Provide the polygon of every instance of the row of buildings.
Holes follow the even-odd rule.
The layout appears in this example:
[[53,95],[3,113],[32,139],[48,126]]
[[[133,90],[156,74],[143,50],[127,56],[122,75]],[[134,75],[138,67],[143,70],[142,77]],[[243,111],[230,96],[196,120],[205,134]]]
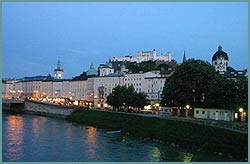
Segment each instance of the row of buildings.
[[[100,64],[97,71],[92,63],[86,73],[86,78],[74,79],[63,79],[63,70],[61,67],[60,59],[58,60],[57,67],[54,71],[54,75],[53,79],[50,75],[37,78],[3,81],[2,84],[2,98],[21,98],[30,97],[46,101],[54,101],[59,102],[67,100],[74,103],[75,105],[90,106],[98,108],[103,108],[108,107],[106,100],[107,96],[112,92],[113,88],[119,85],[124,86],[122,85],[128,86],[132,85],[137,93],[145,93],[151,105],[147,109],[153,108],[155,106],[159,107],[159,104],[161,100],[161,96],[166,79],[174,70],[162,75],[161,71],[154,70],[147,72],[131,73],[126,67],[124,63],[121,64],[119,70],[115,69],[113,63],[116,62],[132,62],[153,61],[157,60],[167,62],[171,62],[171,54],[160,56],[162,55],[156,55],[156,50],[145,52],[140,52],[134,57],[126,57],[121,58],[115,57],[112,62],[110,61],[105,64]],[[219,73],[228,78],[234,78],[242,75],[246,75],[246,70],[240,71],[236,71],[228,66],[229,62],[228,55],[223,51],[220,45],[217,52],[212,56],[212,64]],[[183,62],[187,59],[184,51]]]
[[88,105],[96,107],[107,107],[106,98],[112,91],[113,88],[119,85],[123,85],[128,86],[132,85],[138,93],[141,92],[145,93],[152,104],[159,103],[161,99],[161,95],[166,78],[161,76],[158,71],[152,71],[152,72],[129,74],[114,73],[106,76],[92,77],[87,78],[87,80],[84,80],[50,79],[49,78],[37,80],[18,80],[4,81],[2,84],[2,94],[3,98],[20,98],[31,97],[39,99],[44,98],[67,98],[72,101],[77,105]]
[[60,58],[58,61],[56,69],[54,69],[54,75],[52,78],[49,74],[47,77],[43,76],[38,78],[32,78],[16,80],[3,81],[2,86],[2,98],[24,98],[28,97],[48,101],[59,102],[66,99],[76,105],[91,106],[103,108],[108,107],[106,101],[106,97],[111,93],[113,88],[119,85],[124,86],[122,85],[128,86],[132,85],[137,93],[145,93],[152,106],[161,102],[161,96],[166,77],[171,74],[163,75],[158,71],[153,70],[148,72],[130,73],[123,62],[132,62],[139,63],[145,61],[157,61],[155,60],[166,62],[171,61],[171,54],[163,55],[157,55],[155,50],[151,51],[145,52],[140,52],[134,57],[131,56],[122,58],[114,57],[113,61],[110,61],[104,64],[100,64],[97,71],[92,63],[86,73],[86,78],[74,79],[64,79],[64,72],[61,67]]

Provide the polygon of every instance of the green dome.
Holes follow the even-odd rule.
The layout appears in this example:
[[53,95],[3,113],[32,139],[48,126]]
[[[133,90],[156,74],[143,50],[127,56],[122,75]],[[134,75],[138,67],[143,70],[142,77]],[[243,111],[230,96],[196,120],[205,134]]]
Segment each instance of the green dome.
[[88,77],[89,76],[94,75],[98,76],[98,71],[95,69],[93,64],[91,64],[89,69],[88,69],[86,73]]

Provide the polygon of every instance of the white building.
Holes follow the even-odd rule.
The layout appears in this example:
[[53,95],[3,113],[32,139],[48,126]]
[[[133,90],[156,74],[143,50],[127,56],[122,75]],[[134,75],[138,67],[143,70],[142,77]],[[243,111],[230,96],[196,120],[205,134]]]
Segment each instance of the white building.
[[93,86],[94,106],[97,107],[107,107],[106,100],[107,96],[111,93],[112,93],[113,88],[119,85],[121,86],[124,85],[124,77],[120,74],[111,74],[113,75],[98,77],[92,78],[93,82]]
[[194,108],[194,118],[209,119],[215,120],[232,121],[234,120],[234,112],[232,110],[218,109],[212,109],[198,108]]
[[49,81],[42,81],[41,86],[41,91],[43,94],[43,96],[48,97],[53,97],[53,82],[48,80]]
[[38,96],[42,93],[41,90],[41,85],[42,81],[38,80],[33,80],[35,81],[22,81],[23,95],[25,97],[30,97],[34,96],[35,97],[40,97]]
[[99,72],[99,76],[106,76],[114,73],[114,68],[113,70],[112,66],[110,66],[107,64],[100,64],[99,68],[98,66]]
[[53,97],[57,98],[61,97],[59,98],[68,98],[70,97],[69,93],[70,91],[69,87],[70,89],[69,81],[55,81],[51,84],[53,84],[52,89],[52,93]]
[[82,81],[70,81],[69,83],[70,89],[69,94],[69,98],[73,100],[87,100],[87,95],[88,85],[88,81],[86,80]]
[[157,76],[153,77],[145,77],[145,82],[147,97],[151,102],[152,103],[160,103],[161,99],[161,97],[162,93],[166,78],[164,77]]
[[154,49],[153,51],[139,52],[138,52],[136,56],[131,56],[119,57],[115,57],[114,56],[113,61],[124,61],[135,62],[140,63],[146,61],[152,61],[161,60],[170,62],[172,60],[171,57],[171,53],[169,52],[165,55],[158,55],[156,54],[156,50]]
[[3,82],[2,80],[2,98],[10,98],[14,97],[15,93],[15,90],[14,85],[15,81],[5,81]]

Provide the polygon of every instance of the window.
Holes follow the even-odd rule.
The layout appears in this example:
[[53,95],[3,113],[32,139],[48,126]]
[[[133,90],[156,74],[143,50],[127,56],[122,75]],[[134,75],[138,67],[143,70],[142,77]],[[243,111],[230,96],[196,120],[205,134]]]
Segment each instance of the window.
[[196,114],[199,114],[199,112],[200,111],[196,110]]
[[205,111],[202,111],[202,114],[205,114]]

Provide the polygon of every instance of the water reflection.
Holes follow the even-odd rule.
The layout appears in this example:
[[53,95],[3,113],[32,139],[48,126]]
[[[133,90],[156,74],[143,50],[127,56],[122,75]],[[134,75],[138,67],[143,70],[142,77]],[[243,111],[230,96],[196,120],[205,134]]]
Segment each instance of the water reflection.
[[193,157],[193,154],[185,152],[180,152],[179,155],[179,159],[184,162],[191,162]]
[[152,154],[153,159],[151,160],[154,162],[160,162],[161,158],[161,153],[158,147],[153,147]]
[[[107,135],[105,130],[70,123],[64,120],[27,115],[3,115],[3,155],[2,157],[4,162],[16,161],[23,162],[53,162],[57,161],[88,162],[140,162],[181,161],[187,162],[208,159],[213,159],[213,161],[217,161],[214,155],[204,154],[192,154],[187,150],[183,150],[175,149],[166,145],[149,141],[146,141],[126,135],[118,134]],[[218,161],[226,161],[222,159]]]
[[32,121],[32,133],[34,134],[32,140],[34,141],[32,143],[36,144],[38,141],[39,134],[40,130],[39,122],[39,118],[33,118]]
[[23,143],[23,130],[24,122],[23,117],[19,116],[16,116],[12,115],[8,117],[7,125],[8,123],[7,132],[8,143],[7,146],[7,154],[8,154],[7,158],[12,161],[17,161],[21,159],[21,155]]
[[86,143],[88,146],[88,152],[87,150],[88,158],[91,160],[95,160],[96,158],[96,128],[92,127],[88,127],[86,128],[87,130],[87,138]]
[[121,141],[123,143],[125,143],[126,142],[128,137],[126,136],[122,136]]

